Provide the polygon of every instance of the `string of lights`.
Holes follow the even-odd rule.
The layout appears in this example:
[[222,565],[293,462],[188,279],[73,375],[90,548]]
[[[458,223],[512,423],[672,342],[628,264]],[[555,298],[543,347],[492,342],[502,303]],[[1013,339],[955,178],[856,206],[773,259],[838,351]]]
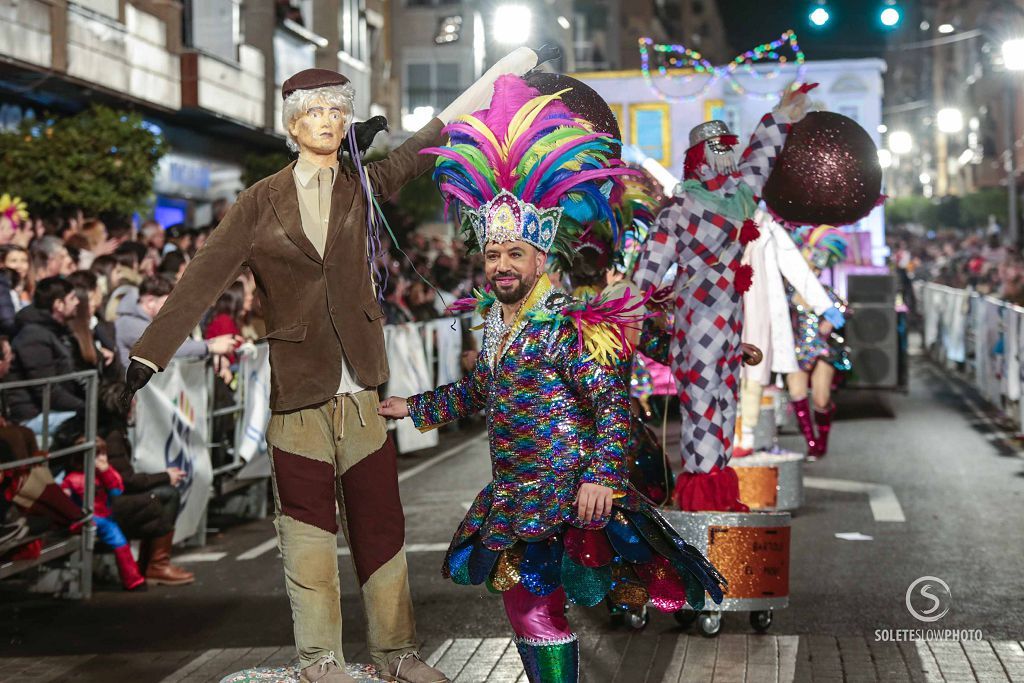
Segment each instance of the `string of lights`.
[[[759,81],[770,81],[779,77],[787,64],[793,63],[798,66],[797,81],[802,80],[805,68],[805,56],[799,45],[795,31],[789,29],[776,40],[759,45],[737,56],[724,66],[715,66],[697,51],[680,44],[668,44],[656,43],[649,37],[641,37],[638,42],[641,61],[641,70],[646,83],[659,98],[666,101],[687,102],[702,98],[720,80],[724,80],[738,95],[770,99],[777,98],[782,88],[765,91],[752,90],[744,86],[737,77],[738,73]],[[652,70],[652,63],[659,76],[687,84],[699,79],[700,87],[694,91],[680,94],[666,92],[655,80]],[[767,63],[777,63],[779,68],[763,72],[754,66]]]

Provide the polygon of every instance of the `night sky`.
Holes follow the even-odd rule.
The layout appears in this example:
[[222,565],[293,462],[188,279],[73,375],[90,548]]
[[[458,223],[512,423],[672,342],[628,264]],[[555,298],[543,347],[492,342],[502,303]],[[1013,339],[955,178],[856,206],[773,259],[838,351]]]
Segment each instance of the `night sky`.
[[[825,27],[814,27],[807,18],[813,6],[812,0],[719,0],[718,7],[725,23],[731,47],[738,53],[774,39],[787,29],[792,28],[796,31],[800,45],[809,60],[872,57],[882,57],[887,40],[902,29],[909,32],[918,30],[905,17],[901,29],[891,30],[882,28],[877,18],[883,4],[882,0],[826,0],[832,19]],[[900,0],[901,10],[915,3]]]

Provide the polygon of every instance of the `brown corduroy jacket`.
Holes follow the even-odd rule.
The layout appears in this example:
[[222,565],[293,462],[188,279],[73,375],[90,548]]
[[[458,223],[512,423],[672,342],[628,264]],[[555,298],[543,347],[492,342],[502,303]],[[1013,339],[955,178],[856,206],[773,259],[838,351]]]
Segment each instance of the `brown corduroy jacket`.
[[[343,353],[360,383],[373,388],[388,380],[389,373],[383,338],[383,313],[373,290],[367,262],[366,200],[356,175],[343,168],[334,185],[325,255],[322,260],[302,229],[292,164],[244,191],[188,267],[161,310],[130,353],[164,368],[204,313],[247,265],[253,271],[266,322],[271,358],[271,410],[290,411],[323,403],[338,392]],[[440,121],[435,119],[382,160],[366,166],[375,195],[383,202],[408,181],[432,167],[435,157],[417,154],[421,149],[442,143]]]

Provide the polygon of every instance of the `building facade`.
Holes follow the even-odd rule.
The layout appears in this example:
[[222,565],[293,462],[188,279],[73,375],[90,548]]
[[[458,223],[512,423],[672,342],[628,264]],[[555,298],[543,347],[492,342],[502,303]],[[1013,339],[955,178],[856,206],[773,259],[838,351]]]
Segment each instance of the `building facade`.
[[385,63],[376,52],[387,47],[387,0],[63,0],[0,0],[0,126],[11,129],[25,116],[74,113],[95,102],[138,111],[167,138],[172,150],[162,161],[154,185],[157,213],[166,220],[201,225],[209,221],[212,201],[232,197],[241,189],[246,156],[284,150],[284,127],[281,120],[280,84],[291,74],[304,68],[317,67],[339,70],[353,81],[357,94],[356,115],[360,118],[388,110],[388,89],[376,87],[371,74]]

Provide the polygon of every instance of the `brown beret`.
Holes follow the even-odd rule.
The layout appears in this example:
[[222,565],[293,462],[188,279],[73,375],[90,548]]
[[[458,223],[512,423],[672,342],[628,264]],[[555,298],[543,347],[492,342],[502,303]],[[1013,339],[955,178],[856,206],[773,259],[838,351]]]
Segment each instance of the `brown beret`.
[[346,85],[350,82],[348,78],[341,74],[330,70],[314,68],[301,71],[288,78],[282,85],[282,99],[286,98],[295,91],[321,88],[325,87]]

